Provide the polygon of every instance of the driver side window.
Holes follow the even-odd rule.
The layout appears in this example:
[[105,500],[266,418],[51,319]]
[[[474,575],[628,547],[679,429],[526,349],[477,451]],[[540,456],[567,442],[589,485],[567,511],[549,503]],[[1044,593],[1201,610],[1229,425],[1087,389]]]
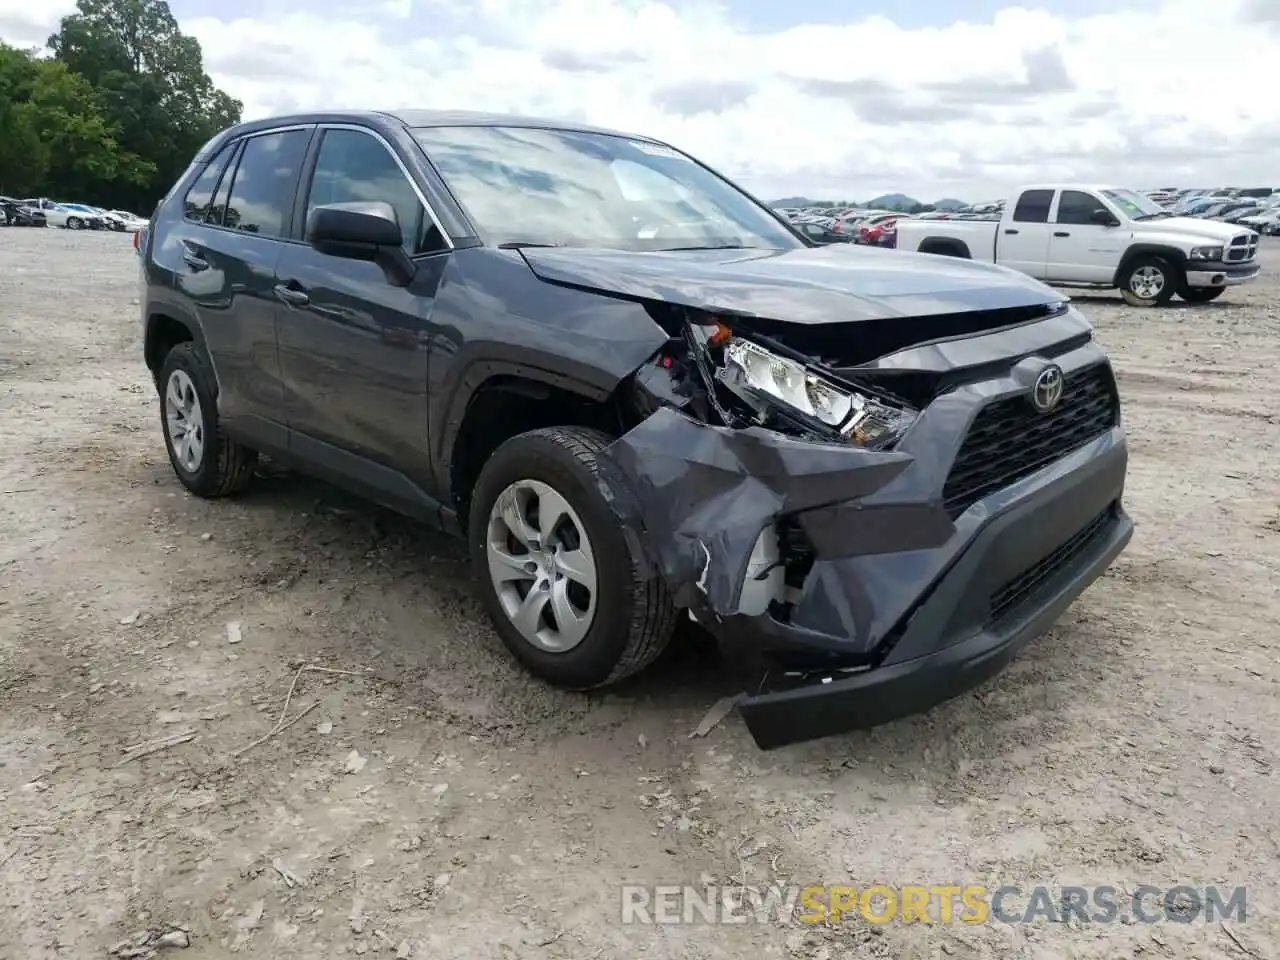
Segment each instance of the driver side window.
[[307,219],[315,207],[334,203],[380,201],[390,204],[396,214],[403,236],[403,246],[410,256],[442,250],[446,247],[439,230],[428,215],[410,181],[384,145],[368,133],[346,129],[328,129],[324,132],[308,196]]

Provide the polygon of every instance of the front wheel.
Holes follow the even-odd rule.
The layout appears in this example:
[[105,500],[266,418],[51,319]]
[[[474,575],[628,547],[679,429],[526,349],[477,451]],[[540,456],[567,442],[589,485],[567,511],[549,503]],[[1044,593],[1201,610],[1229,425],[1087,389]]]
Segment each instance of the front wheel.
[[603,686],[641,671],[662,652],[674,631],[675,611],[662,580],[645,575],[602,491],[597,458],[612,440],[602,432],[577,426],[532,430],[504,442],[485,463],[472,495],[468,526],[471,557],[489,617],[504,645],[532,674],[555,686],[583,690]]
[[1175,268],[1161,257],[1147,256],[1135,259],[1125,272],[1120,283],[1120,293],[1127,304],[1137,307],[1147,307],[1164,304],[1171,300],[1178,288],[1180,279]]
[[1226,287],[1202,287],[1192,288],[1188,287],[1181,290],[1178,295],[1185,301],[1191,303],[1206,303],[1215,300],[1225,292]]
[[66,228],[73,230],[80,230],[83,226],[83,222],[80,218],[72,216],[68,218],[66,222]]

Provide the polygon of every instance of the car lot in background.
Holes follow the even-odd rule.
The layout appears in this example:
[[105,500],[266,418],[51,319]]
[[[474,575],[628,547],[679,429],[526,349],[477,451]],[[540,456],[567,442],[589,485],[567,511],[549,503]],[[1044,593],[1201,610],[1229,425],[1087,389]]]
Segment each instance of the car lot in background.
[[[17,846],[25,865],[9,860],[9,930],[55,930],[67,956],[103,957],[150,914],[190,926],[191,955],[299,957],[392,956],[402,939],[421,958],[432,942],[452,944],[440,957],[490,957],[489,943],[511,943],[510,957],[636,960],[636,935],[599,919],[617,904],[617,862],[635,884],[679,883],[704,874],[767,885],[777,871],[790,881],[1024,882],[1048,861],[1057,876],[1134,883],[1217,874],[1252,893],[1238,936],[1275,939],[1274,917],[1252,892],[1277,887],[1275,749],[1280,549],[1280,399],[1269,381],[1280,360],[1280,241],[1264,240],[1261,278],[1223,302],[1152,310],[1128,308],[1114,292],[1076,297],[1115,361],[1132,448],[1126,503],[1140,526],[1130,549],[1039,647],[987,686],[909,722],[760,756],[740,722],[729,717],[705,737],[689,737],[729,684],[686,643],[628,688],[591,698],[551,691],[513,666],[483,618],[460,545],[269,463],[252,498],[211,504],[185,496],[156,440],[161,415],[150,376],[137,355],[138,263],[126,237],[95,231],[0,231],[0,363],[6,446],[0,461],[0,730],[22,753],[5,757],[9,802],[0,806],[0,859]],[[682,925],[673,957],[912,958],[1012,956],[1009,925],[864,924],[854,920],[805,930],[750,923]],[[1111,924],[1096,937],[1067,922],[1035,926],[1035,957],[1242,957],[1216,924]],[[300,664],[353,672],[300,674],[286,720],[309,708],[303,720],[235,758],[274,726]],[[191,731],[192,742],[116,768],[124,748]],[[225,947],[257,922],[260,941],[235,955]],[[305,882],[287,887],[273,860]],[[50,954],[41,944],[14,957]]]

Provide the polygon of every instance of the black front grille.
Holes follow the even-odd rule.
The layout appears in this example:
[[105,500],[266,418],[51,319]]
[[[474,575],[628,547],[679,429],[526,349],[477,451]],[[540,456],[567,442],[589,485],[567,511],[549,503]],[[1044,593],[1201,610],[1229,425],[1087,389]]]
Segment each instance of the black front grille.
[[1226,258],[1228,262],[1236,262],[1252,260],[1257,254],[1257,233],[1237,236],[1231,241]]
[[1118,400],[1113,375],[1106,364],[1098,364],[1074,373],[1066,378],[1063,395],[1058,405],[1049,413],[1038,413],[1024,394],[991,402],[978,413],[960,449],[943,489],[944,505],[954,520],[976,501],[1048,465],[1114,426],[1118,421]]
[[1090,546],[1104,531],[1108,523],[1115,515],[1114,503],[1072,537],[1030,568],[997,589],[991,596],[987,625],[993,625],[1015,613],[1023,603],[1033,599],[1040,587],[1068,566]]

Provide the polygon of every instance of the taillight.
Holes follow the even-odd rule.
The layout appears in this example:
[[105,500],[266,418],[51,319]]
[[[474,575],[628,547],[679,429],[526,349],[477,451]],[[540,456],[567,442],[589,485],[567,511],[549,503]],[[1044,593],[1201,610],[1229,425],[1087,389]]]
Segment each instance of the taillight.
[[132,242],[133,248],[137,253],[140,249],[140,239],[141,231],[136,229],[133,233],[133,237]]

